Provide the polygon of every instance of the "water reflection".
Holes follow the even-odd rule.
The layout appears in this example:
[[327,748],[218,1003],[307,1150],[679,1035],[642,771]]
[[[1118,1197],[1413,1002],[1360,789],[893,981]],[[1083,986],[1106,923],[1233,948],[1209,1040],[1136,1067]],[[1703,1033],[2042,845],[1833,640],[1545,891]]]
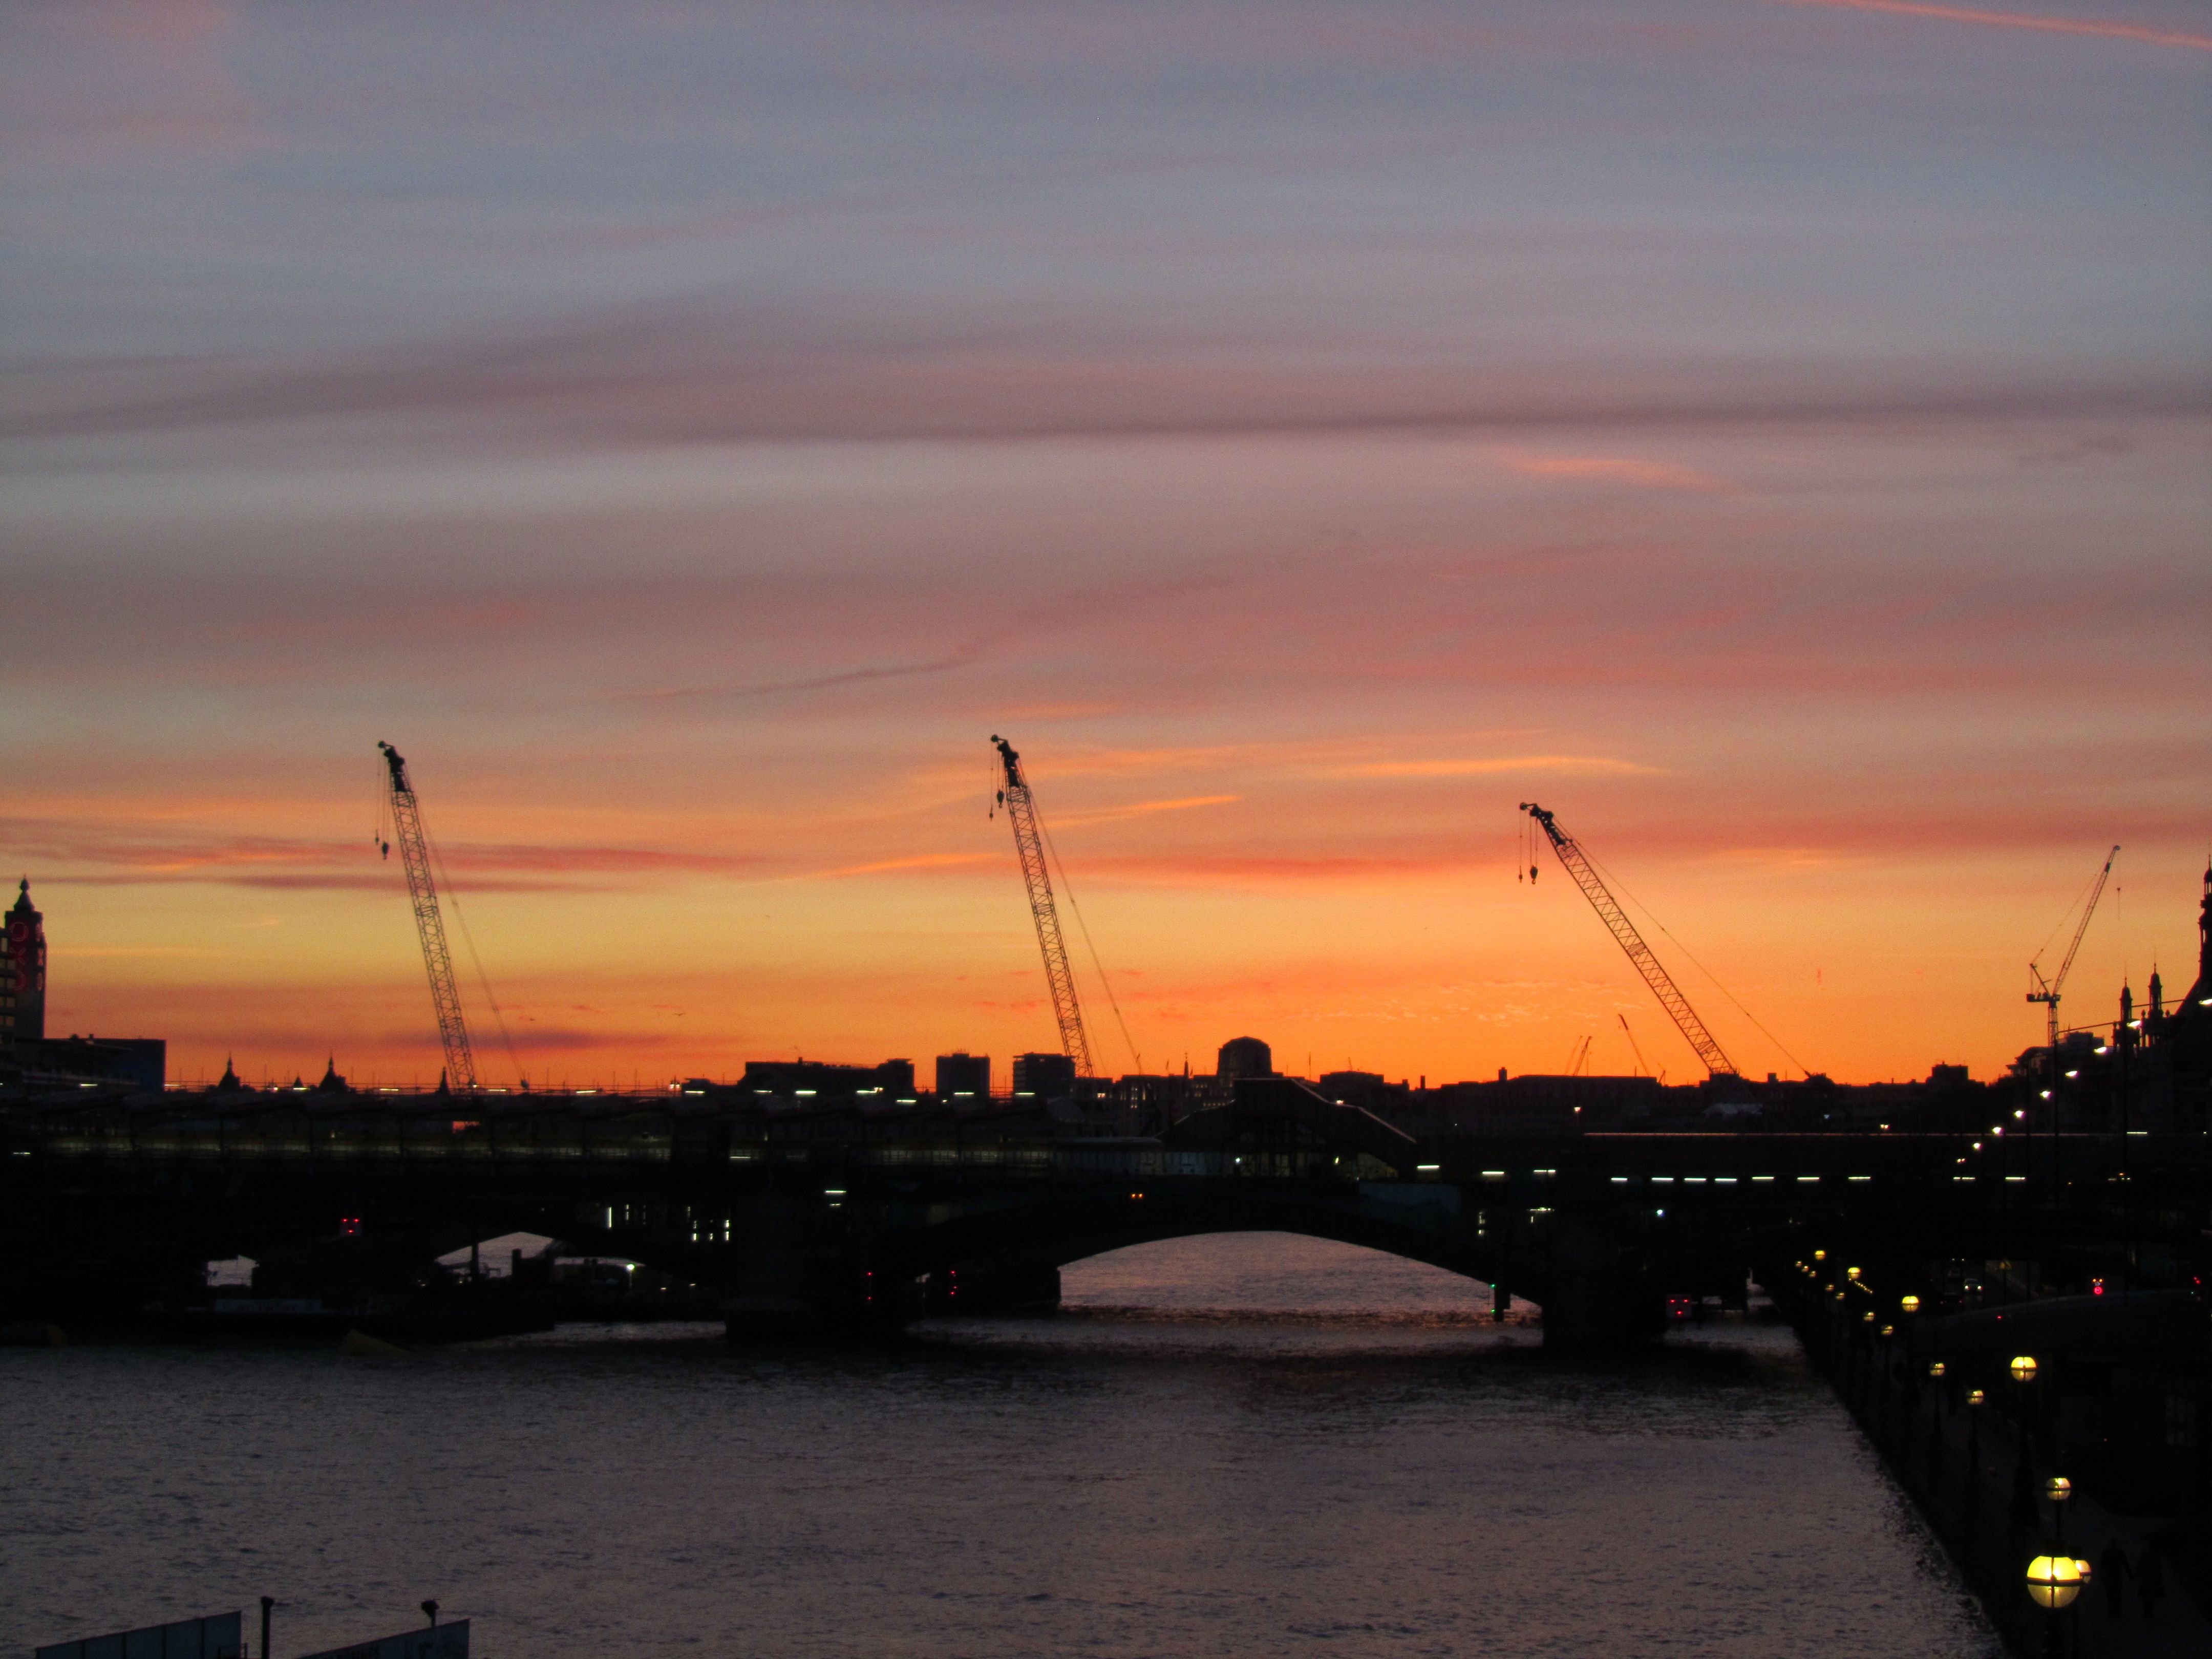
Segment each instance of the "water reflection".
[[711,1327],[592,1328],[377,1362],[301,1351],[0,1350],[12,1431],[0,1440],[0,1599],[11,1637],[38,1640],[279,1595],[281,1650],[304,1651],[383,1627],[426,1595],[473,1619],[485,1659],[607,1652],[836,1655],[1630,1652],[1995,1656],[1919,1528],[1780,1330],[1717,1328],[1631,1361],[1555,1363],[1528,1328],[1489,1324],[1486,1288],[1340,1247],[1256,1235],[1159,1245],[1072,1268],[1061,1318],[934,1322],[908,1344],[732,1347]]

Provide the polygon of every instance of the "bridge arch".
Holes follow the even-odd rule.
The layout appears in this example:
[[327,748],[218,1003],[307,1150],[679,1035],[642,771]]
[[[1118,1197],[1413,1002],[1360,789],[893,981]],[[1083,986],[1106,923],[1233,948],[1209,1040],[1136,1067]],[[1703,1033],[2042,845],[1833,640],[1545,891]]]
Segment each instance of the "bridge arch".
[[1036,1304],[1056,1297],[1057,1271],[1073,1263],[1137,1245],[1208,1235],[1266,1232],[1291,1234],[1370,1249],[1496,1286],[1503,1279],[1514,1292],[1540,1302],[1538,1262],[1516,1275],[1510,1256],[1475,1226],[1462,1223],[1453,1188],[1437,1188],[1436,1202],[1397,1207],[1360,1200],[1356,1190],[1340,1194],[1249,1196],[1217,1191],[1197,1195],[1133,1190],[1124,1195],[1073,1198],[1063,1194],[1038,1203],[998,1206],[946,1218],[884,1237],[873,1271],[885,1285],[929,1282],[932,1308],[944,1310],[946,1285],[965,1283],[964,1304],[977,1310]]

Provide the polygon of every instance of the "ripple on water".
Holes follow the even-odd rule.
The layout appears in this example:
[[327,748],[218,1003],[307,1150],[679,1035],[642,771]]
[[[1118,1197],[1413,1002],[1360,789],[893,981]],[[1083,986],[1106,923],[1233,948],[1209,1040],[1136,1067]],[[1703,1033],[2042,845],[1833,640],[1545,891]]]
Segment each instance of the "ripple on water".
[[866,1655],[1589,1654],[1989,1656],[1998,1653],[1929,1540],[1782,1330],[1711,1328],[1628,1361],[1560,1363],[1541,1353],[1534,1328],[1489,1324],[1487,1288],[1342,1247],[1260,1235],[1155,1246],[1070,1268],[1063,1318],[933,1322],[906,1345],[732,1346],[713,1326],[590,1327],[378,1362],[295,1350],[0,1349],[10,1431],[0,1442],[0,1634],[18,1645],[279,1596],[279,1650],[301,1651],[407,1625],[423,1595],[475,1620],[483,1659],[605,1653]]

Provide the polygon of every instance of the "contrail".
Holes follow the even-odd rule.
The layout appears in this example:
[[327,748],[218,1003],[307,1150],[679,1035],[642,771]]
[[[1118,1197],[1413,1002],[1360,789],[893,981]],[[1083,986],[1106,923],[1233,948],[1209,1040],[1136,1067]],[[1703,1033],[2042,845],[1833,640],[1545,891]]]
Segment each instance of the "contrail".
[[982,647],[970,643],[942,658],[918,663],[852,670],[811,678],[732,685],[680,688],[618,694],[612,701],[665,701],[696,698],[736,699],[823,690],[842,685],[946,672],[967,666],[981,659]]

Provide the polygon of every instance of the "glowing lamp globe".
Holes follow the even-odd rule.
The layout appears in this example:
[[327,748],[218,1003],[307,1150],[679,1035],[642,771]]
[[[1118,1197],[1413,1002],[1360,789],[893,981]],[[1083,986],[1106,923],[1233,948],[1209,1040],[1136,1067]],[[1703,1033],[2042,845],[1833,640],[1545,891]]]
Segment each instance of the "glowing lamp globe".
[[1899,1305],[1902,1311],[1908,1315],[1917,1313],[1920,1304],[1920,1300],[1917,1295],[1909,1294],[1901,1297]]
[[2031,1356],[2021,1355],[2010,1359],[2008,1370],[2014,1380],[2023,1383],[2032,1382],[2037,1374],[2038,1366],[2036,1359]]
[[1822,1249],[1816,1249],[1814,1253],[1814,1259],[1816,1262],[1826,1261],[1826,1251]]
[[1969,1391],[1966,1397],[1966,1403],[1971,1407],[1979,1407],[1985,1402],[1986,1395],[1982,1389],[1975,1389]]
[[1932,1378],[1941,1378],[1945,1376],[1947,1370],[1945,1362],[1939,1360],[1929,1363],[1927,1374]]
[[2080,1560],[2063,1555],[2039,1555],[2028,1564],[2025,1577],[2029,1595],[2039,1606],[2053,1610],[2068,1607],[2077,1598],[2084,1580]]
[[2070,1480],[2063,1475],[2053,1475],[2047,1480],[2045,1489],[2046,1498],[2055,1504],[2065,1503],[2070,1498],[2072,1489]]
[[1862,1315],[1863,1322],[1870,1323],[1874,1322],[1875,1316],[1873,1311],[1869,1310]]
[[1856,1267],[1849,1267],[1846,1270],[1846,1277],[1852,1281],[1856,1281],[1860,1279],[1862,1270]]
[[1880,1334],[1886,1339],[1893,1337],[1896,1330],[1893,1325],[1885,1324],[1881,1328]]

